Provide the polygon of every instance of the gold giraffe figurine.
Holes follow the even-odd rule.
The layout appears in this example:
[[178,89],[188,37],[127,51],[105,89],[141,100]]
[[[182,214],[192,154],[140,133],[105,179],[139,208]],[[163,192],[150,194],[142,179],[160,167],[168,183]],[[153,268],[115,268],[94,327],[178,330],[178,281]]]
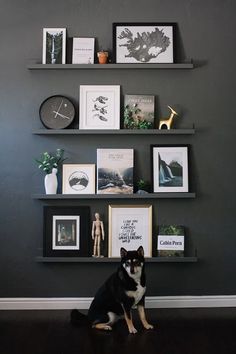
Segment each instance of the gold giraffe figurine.
[[171,112],[169,118],[161,119],[159,123],[159,129],[169,129],[167,130],[171,129],[172,124],[173,120],[174,117],[179,115],[178,114],[176,111],[174,111],[172,107],[168,106],[168,108],[169,108]]

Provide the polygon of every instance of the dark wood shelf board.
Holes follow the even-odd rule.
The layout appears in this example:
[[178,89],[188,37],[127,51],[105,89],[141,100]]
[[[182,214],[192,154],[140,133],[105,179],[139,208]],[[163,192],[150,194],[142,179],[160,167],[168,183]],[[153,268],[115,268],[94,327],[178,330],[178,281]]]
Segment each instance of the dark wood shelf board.
[[168,193],[164,192],[162,193],[158,193],[136,194],[84,194],[78,195],[80,194],[32,194],[32,199],[43,200],[83,200],[87,199],[94,200],[100,200],[105,199],[103,200],[116,199],[132,200],[145,199],[145,200],[152,199],[161,199],[184,198],[194,198],[196,197],[196,193]]
[[[106,257],[102,258],[84,257],[47,257],[40,256],[36,257],[36,262],[45,263],[118,263],[120,262],[120,258],[110,258]],[[145,259],[146,263],[193,263],[198,261],[198,257],[153,257],[151,258],[147,258]]]
[[114,70],[127,69],[125,70],[139,69],[137,70],[144,69],[152,70],[155,69],[193,69],[194,65],[191,61],[183,63],[174,63],[140,64],[133,64],[129,63],[125,64],[49,64],[33,63],[29,63],[27,67],[30,70],[110,70],[110,69]]
[[62,129],[58,130],[48,129],[40,128],[42,129],[35,129],[31,132],[36,135],[191,135],[195,134],[195,128],[175,129],[166,130],[152,129],[141,129],[131,130],[127,129],[113,130],[93,130],[71,129]]

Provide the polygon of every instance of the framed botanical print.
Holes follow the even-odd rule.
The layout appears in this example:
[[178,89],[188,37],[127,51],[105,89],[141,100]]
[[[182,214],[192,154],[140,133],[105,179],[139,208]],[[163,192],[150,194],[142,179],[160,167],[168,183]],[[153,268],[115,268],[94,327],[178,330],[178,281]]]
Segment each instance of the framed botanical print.
[[113,23],[113,52],[115,56],[114,61],[118,63],[174,63],[174,49],[175,33],[176,23]]
[[160,145],[152,145],[151,148],[152,155],[153,177],[153,192],[189,192],[188,167],[188,146],[178,145],[174,146]]
[[88,256],[89,250],[89,236],[90,214],[90,208],[85,206],[81,207],[68,207],[46,206],[44,208],[44,230],[43,251],[43,255],[47,257],[71,257]]
[[80,106],[79,129],[120,129],[120,85],[80,85]]
[[95,164],[63,164],[63,175],[62,194],[95,194]]
[[97,149],[97,194],[133,194],[133,180],[134,158],[134,149]]
[[109,250],[108,255],[110,257],[120,257],[120,248],[123,247],[127,250],[133,250],[138,249],[139,246],[143,246],[145,255],[145,257],[152,257],[152,205],[109,205],[109,242],[108,246]]
[[66,28],[44,28],[43,31],[43,52],[42,63],[45,64],[65,64],[66,62]]

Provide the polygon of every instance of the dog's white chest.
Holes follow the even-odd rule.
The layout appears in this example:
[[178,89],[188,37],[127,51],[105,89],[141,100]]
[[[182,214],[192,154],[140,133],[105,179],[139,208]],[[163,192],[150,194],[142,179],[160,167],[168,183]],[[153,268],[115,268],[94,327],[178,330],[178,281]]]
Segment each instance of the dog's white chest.
[[146,289],[146,287],[143,287],[139,282],[137,285],[137,289],[134,291],[128,291],[126,292],[127,296],[132,297],[134,298],[134,302],[133,307],[137,307],[136,306],[142,298],[145,293]]

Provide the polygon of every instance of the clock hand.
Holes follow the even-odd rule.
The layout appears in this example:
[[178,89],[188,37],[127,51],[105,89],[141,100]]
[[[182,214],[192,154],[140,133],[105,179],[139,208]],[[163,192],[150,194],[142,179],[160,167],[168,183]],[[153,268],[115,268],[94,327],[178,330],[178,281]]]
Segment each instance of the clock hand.
[[69,121],[70,118],[62,114],[55,111],[52,112],[57,114],[55,116],[54,118],[58,117],[57,116],[57,115],[62,117],[63,118],[68,119]]
[[58,113],[62,105],[63,101],[64,100],[62,100],[57,111],[52,111],[57,114],[55,116],[54,118],[56,118],[59,113]]

